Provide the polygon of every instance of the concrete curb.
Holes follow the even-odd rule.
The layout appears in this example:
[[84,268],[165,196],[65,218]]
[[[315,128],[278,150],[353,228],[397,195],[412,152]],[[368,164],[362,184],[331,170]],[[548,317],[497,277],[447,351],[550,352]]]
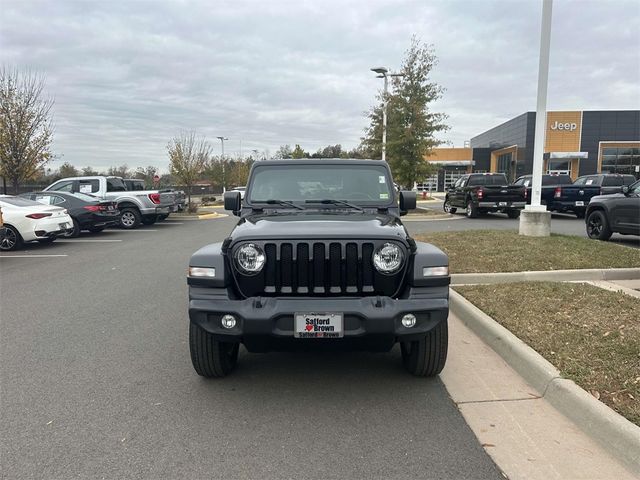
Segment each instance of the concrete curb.
[[640,268],[617,268],[615,269],[589,269],[567,270],[535,271],[496,273],[473,273],[451,274],[451,285],[474,284],[485,284],[508,283],[528,281],[581,281],[631,280],[640,279]]
[[450,306],[452,312],[499,355],[561,413],[571,420],[583,431],[590,436],[612,455],[630,468],[632,472],[640,472],[640,428],[629,421],[595,398],[572,381],[561,377],[560,372],[549,362],[524,342],[458,293],[450,289]]

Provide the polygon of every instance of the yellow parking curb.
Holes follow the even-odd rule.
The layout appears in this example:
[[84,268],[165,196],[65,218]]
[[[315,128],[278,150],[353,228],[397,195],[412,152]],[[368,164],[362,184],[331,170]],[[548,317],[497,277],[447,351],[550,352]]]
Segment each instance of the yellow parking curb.
[[200,220],[207,219],[211,219],[220,217],[224,217],[229,216],[225,214],[221,214],[214,212],[212,213],[198,215],[198,219]]

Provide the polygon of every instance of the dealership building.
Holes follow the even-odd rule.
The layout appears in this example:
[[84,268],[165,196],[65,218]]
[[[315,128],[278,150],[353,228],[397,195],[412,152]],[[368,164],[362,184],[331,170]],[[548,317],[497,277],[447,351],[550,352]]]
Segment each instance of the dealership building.
[[[640,109],[619,111],[557,111],[547,112],[543,169],[545,173],[570,175],[574,180],[579,176],[596,173],[613,173],[632,174],[640,179]],[[443,190],[465,173],[478,172],[492,172],[505,173],[512,182],[516,177],[532,173],[536,112],[527,112],[470,139],[468,148],[436,148],[426,160],[439,166],[438,174],[425,181]]]

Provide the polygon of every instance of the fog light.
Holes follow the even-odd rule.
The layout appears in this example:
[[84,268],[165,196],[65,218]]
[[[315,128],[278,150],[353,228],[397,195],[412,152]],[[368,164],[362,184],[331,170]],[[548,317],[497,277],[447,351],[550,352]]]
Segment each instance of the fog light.
[[413,327],[416,323],[416,317],[412,314],[407,314],[402,317],[402,325],[407,328],[409,328]]
[[236,320],[234,316],[230,315],[224,315],[221,320],[221,323],[224,328],[230,329],[234,328],[236,324]]

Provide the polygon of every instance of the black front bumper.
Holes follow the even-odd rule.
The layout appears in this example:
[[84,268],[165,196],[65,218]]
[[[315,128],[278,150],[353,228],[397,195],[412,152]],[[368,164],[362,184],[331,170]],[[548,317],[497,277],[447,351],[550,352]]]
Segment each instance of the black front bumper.
[[[342,313],[344,320],[344,337],[340,339],[312,339],[311,343],[350,343],[367,345],[369,340],[378,347],[382,344],[389,348],[399,340],[410,340],[425,334],[448,318],[448,287],[440,288],[441,296],[418,295],[400,299],[381,296],[361,297],[256,297],[238,300],[230,299],[224,289],[206,289],[190,287],[189,317],[191,321],[222,341],[241,342],[251,351],[263,351],[275,349],[288,349],[287,344],[298,344],[309,343],[308,339],[294,339],[294,314],[299,312]],[[238,322],[234,328],[228,329],[222,326],[221,319],[224,314],[232,314]],[[416,325],[410,328],[404,327],[400,321],[406,313],[413,313],[417,319]]]

